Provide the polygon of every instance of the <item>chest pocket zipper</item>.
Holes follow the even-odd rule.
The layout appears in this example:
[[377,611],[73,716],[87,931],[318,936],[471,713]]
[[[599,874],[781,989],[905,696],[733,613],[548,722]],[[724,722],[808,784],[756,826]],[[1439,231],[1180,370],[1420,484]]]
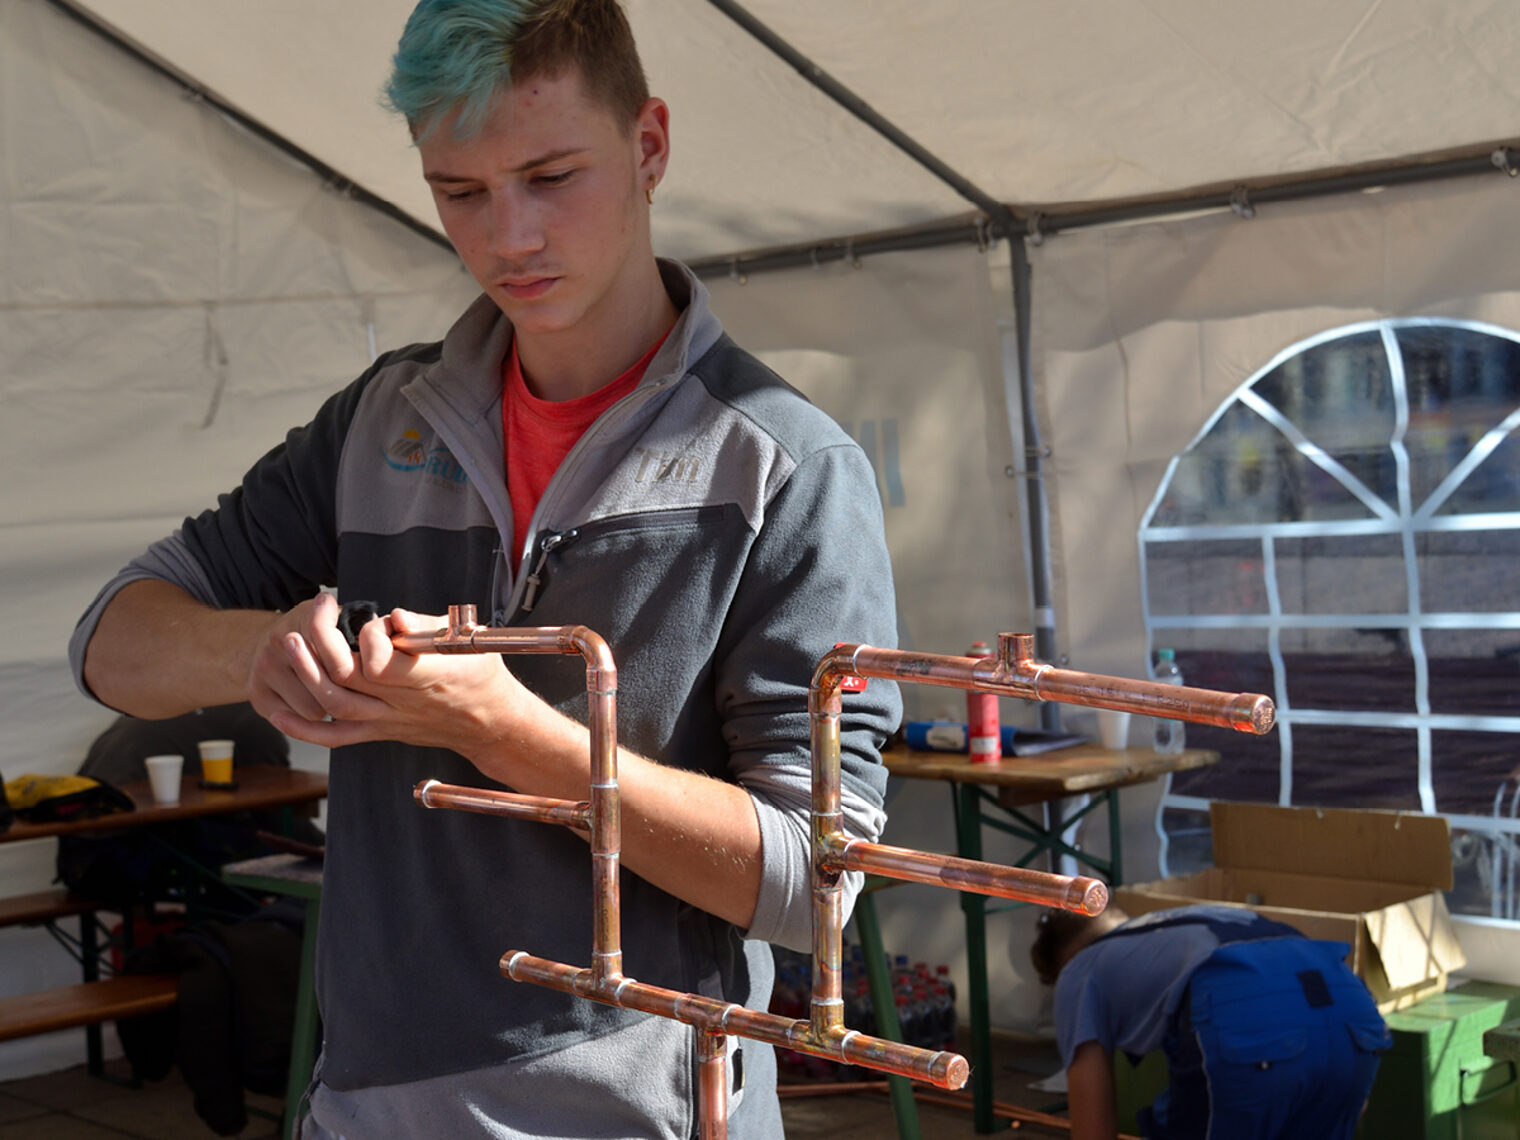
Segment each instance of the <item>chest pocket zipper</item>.
[[562,533],[549,533],[540,540],[538,555],[526,579],[526,588],[521,607],[523,613],[531,612],[535,605],[537,597],[543,584],[543,573],[549,554],[577,537],[579,533],[575,528]]

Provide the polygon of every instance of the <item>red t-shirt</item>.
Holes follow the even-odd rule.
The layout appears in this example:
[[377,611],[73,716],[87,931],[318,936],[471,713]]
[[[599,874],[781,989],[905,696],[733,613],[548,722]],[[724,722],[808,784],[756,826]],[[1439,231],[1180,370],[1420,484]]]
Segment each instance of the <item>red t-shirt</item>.
[[536,396],[527,388],[514,340],[505,367],[502,413],[507,484],[514,517],[514,560],[523,549],[534,509],[563,459],[587,428],[608,408],[635,389],[656,352],[664,342],[666,333],[630,368],[614,380],[588,395],[561,401],[546,400]]

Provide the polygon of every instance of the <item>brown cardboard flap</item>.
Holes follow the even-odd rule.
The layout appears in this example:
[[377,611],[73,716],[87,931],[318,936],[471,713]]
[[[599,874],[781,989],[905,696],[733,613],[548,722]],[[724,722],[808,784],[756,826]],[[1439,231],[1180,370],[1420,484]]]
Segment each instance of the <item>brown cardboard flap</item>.
[[1465,965],[1466,959],[1458,943],[1442,894],[1432,892],[1395,905],[1365,913],[1363,917],[1369,936],[1377,950],[1390,987],[1395,990],[1416,985],[1430,977],[1454,971]]
[[1210,807],[1214,862],[1219,867],[1253,868],[1413,885],[1425,889],[1450,890],[1452,883],[1449,822],[1441,817],[1402,812],[1301,808],[1215,801]]

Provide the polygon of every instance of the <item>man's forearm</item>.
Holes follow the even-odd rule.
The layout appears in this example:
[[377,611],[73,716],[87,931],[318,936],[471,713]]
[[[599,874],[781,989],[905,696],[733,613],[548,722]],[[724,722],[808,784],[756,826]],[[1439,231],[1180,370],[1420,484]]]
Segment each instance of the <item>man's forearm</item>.
[[87,648],[84,665],[85,682],[99,700],[120,711],[148,719],[168,718],[197,708],[245,700],[251,655],[276,615],[269,612],[238,610],[219,611],[203,605],[179,587],[163,581],[137,581],[120,589],[102,614]]
[[1096,1041],[1088,1041],[1078,1047],[1068,1068],[1068,1095],[1072,1140],[1112,1140],[1117,1134],[1117,1102],[1114,1081],[1112,1056]]
[[[621,865],[674,896],[745,929],[753,920],[761,882],[763,856],[759,824],[750,795],[743,787],[697,773],[674,768],[619,750],[619,795],[622,817]],[[545,707],[543,720],[525,748],[506,743],[504,762],[481,757],[475,760],[485,773],[522,792],[578,800],[587,798],[589,781],[589,740],[584,727]]]

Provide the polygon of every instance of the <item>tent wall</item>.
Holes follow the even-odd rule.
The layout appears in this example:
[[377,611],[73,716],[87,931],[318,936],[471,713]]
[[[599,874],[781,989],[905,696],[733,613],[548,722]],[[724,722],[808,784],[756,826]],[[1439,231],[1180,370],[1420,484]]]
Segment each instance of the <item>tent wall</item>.
[[[1520,255],[1520,187],[1511,179],[1484,177],[1294,203],[1261,210],[1253,220],[1221,215],[1058,236],[1033,250],[1033,356],[1044,438],[1048,445],[1059,642],[1078,669],[1142,676],[1147,662],[1137,531],[1171,457],[1188,447],[1215,409],[1281,352],[1312,335],[1353,322],[1388,317],[1428,316],[1479,321],[1520,330],[1520,286],[1513,269]],[[1124,859],[1131,880],[1155,875],[1158,845],[1154,826],[1159,784],[1125,791]],[[1514,974],[1514,932],[1473,926],[1470,970],[1477,976],[1502,977]],[[1101,828],[1092,827],[1091,844],[1103,849]]]
[[[371,362],[373,348],[438,337],[475,289],[453,255],[403,226],[325,189],[316,178],[42,2],[0,4],[0,390],[6,415],[0,421],[0,582],[0,723],[0,774],[72,772],[112,715],[76,692],[65,661],[67,636],[100,585],[129,558],[235,483],[249,464]],[[0,931],[0,992],[20,992],[78,980],[77,967],[39,931]],[[83,1037],[77,1032],[0,1048],[0,1073],[10,1075],[80,1063]],[[42,889],[53,877],[53,843],[0,845],[0,894]],[[326,755],[302,747],[296,762],[319,767]]]

